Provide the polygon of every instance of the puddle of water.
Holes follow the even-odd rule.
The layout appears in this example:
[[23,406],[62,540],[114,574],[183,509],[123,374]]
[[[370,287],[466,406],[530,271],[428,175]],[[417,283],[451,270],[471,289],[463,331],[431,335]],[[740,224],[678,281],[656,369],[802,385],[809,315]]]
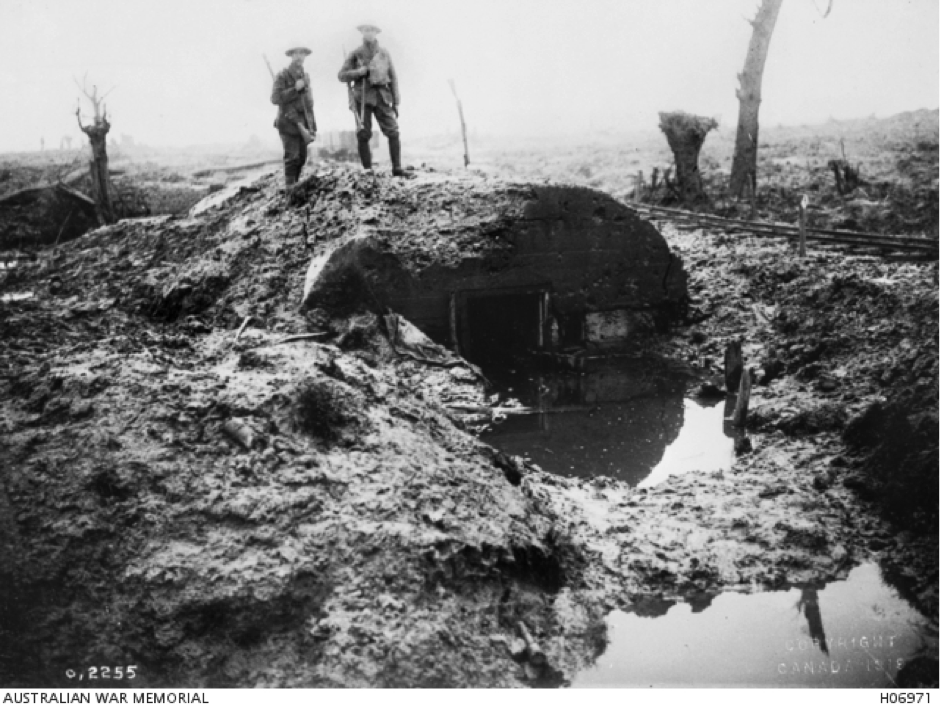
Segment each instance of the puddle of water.
[[895,687],[899,672],[919,658],[918,665],[932,663],[936,675],[937,628],[884,583],[877,565],[865,564],[852,571],[846,580],[818,587],[749,594],[726,592],[715,597],[705,606],[654,600],[608,615],[608,647],[592,667],[575,676],[571,687],[842,687],[846,688]]
[[557,474],[589,478],[602,475],[622,480],[632,485],[654,486],[670,476],[693,471],[727,470],[733,462],[734,430],[723,420],[730,415],[729,404],[723,401],[711,405],[684,398],[685,379],[660,369],[652,369],[636,362],[615,362],[589,373],[560,373],[498,378],[494,379],[502,394],[519,399],[524,405],[538,409],[538,413],[511,415],[482,435],[480,439],[509,454],[527,457],[544,469]]

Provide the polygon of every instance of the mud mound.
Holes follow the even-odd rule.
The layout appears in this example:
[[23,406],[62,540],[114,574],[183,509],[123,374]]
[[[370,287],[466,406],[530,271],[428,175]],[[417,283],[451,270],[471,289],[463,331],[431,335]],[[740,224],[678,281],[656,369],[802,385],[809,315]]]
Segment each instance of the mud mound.
[[940,495],[940,476],[938,444],[938,420],[936,410],[926,412],[914,410],[915,403],[908,397],[883,404],[877,401],[854,419],[845,430],[844,438],[851,451],[862,456],[865,476],[854,479],[853,485],[861,494],[880,503],[891,517],[901,525],[926,532],[936,531],[938,518],[937,500]]
[[[514,685],[517,665],[504,646],[489,639],[502,630],[509,639],[521,614],[535,627],[552,629],[551,610],[541,597],[576,571],[583,552],[562,542],[550,510],[537,508],[527,491],[506,481],[487,448],[460,430],[445,403],[479,411],[485,402],[481,378],[449,353],[448,368],[436,366],[430,342],[417,342],[405,321],[396,321],[404,335],[392,344],[372,313],[344,321],[322,312],[298,316],[304,269],[317,239],[304,209],[284,211],[270,178],[188,219],[136,219],[93,232],[17,273],[4,287],[34,291],[38,297],[0,305],[0,518],[3,568],[22,570],[0,597],[0,638],[16,641],[0,655],[0,670],[12,685],[61,686],[68,667],[121,657],[139,658],[144,685]],[[305,339],[310,326],[325,327],[330,344]],[[474,622],[452,622],[469,606],[477,615]],[[347,184],[359,200],[358,175],[347,171]],[[340,191],[321,200],[342,205],[349,195]],[[421,345],[424,364],[407,353]]]

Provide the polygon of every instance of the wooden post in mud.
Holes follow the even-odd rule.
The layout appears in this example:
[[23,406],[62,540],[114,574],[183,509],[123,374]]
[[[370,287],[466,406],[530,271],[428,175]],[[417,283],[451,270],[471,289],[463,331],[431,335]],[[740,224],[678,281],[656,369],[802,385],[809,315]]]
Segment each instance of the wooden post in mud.
[[751,390],[751,375],[750,370],[744,369],[741,375],[740,385],[738,391],[737,399],[732,419],[732,424],[737,427],[745,427],[747,418],[750,394]]
[[738,390],[743,368],[742,345],[741,341],[733,341],[726,346],[724,357],[724,373],[726,392],[732,393]]
[[469,157],[467,133],[463,110],[462,107],[462,103],[457,94],[454,81],[453,80],[449,80],[450,87],[456,101],[461,127],[464,151],[464,163],[465,169],[469,164]]
[[634,202],[641,202],[641,191],[643,183],[643,172],[641,169],[637,174],[635,181],[634,196]]
[[806,209],[809,203],[808,197],[804,194],[799,204],[799,257],[806,257]]
[[455,355],[461,358],[458,338],[457,315],[457,297],[456,293],[451,293],[449,301],[449,326],[452,349]]

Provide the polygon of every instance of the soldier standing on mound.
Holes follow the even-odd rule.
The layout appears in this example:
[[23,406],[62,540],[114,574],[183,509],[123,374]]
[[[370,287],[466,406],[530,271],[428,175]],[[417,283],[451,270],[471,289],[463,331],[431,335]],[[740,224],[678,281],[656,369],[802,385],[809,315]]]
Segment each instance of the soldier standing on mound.
[[356,27],[363,34],[363,44],[348,55],[338,75],[339,80],[344,83],[355,82],[352,94],[355,104],[352,108],[360,118],[361,126],[357,133],[359,155],[364,169],[372,169],[372,158],[369,144],[372,134],[372,118],[374,114],[381,130],[388,140],[393,176],[405,177],[405,173],[401,166],[401,149],[397,119],[400,99],[397,77],[391,58],[387,50],[379,46],[376,36],[381,30],[375,24],[367,23]]
[[286,52],[292,63],[275,77],[270,101],[279,107],[275,125],[278,130],[284,149],[284,167],[288,200],[307,159],[307,144],[315,140],[317,130],[314,115],[309,75],[304,72],[303,65],[305,59],[312,51],[304,47],[295,47]]

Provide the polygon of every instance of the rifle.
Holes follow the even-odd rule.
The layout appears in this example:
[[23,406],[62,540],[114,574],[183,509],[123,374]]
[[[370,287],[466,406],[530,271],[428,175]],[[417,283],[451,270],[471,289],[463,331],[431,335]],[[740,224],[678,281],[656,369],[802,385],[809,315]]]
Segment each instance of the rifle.
[[[299,123],[295,123],[300,132],[302,138],[307,145],[316,139],[304,126]],[[313,125],[311,117],[306,106],[306,102],[301,99],[305,118],[309,126]],[[272,80],[276,82],[276,76],[270,63],[265,54],[262,54],[263,57],[271,76]]]
[[[346,82],[347,86],[349,108],[354,116],[356,123],[357,132],[362,130],[363,124],[359,114],[356,109],[353,91],[353,82]],[[345,51],[345,47],[342,48],[343,56],[344,65],[348,56]]]
[[367,89],[366,85],[368,73],[362,76],[361,93],[361,120],[363,124],[365,123],[366,113],[366,99]]

